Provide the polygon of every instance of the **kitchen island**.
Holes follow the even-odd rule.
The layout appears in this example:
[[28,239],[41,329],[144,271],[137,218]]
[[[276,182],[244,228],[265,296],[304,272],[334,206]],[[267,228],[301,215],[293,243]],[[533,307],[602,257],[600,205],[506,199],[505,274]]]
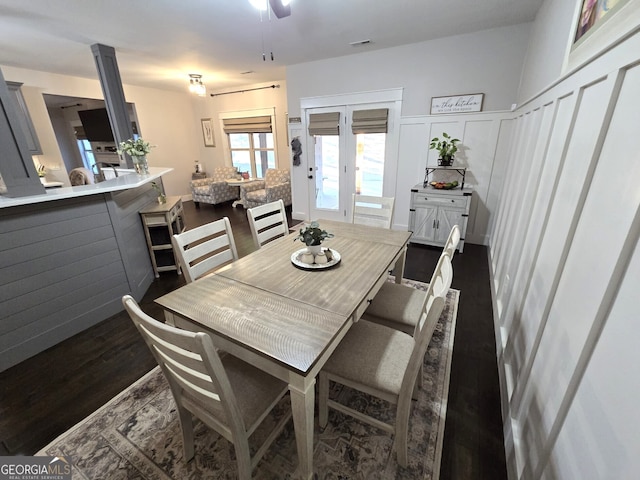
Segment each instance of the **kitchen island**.
[[123,310],[119,299],[127,293],[140,300],[154,278],[143,229],[138,212],[158,197],[151,184],[173,169],[155,167],[146,175],[124,172],[117,177],[97,184],[49,189],[44,194],[11,198],[0,195],[0,372]]

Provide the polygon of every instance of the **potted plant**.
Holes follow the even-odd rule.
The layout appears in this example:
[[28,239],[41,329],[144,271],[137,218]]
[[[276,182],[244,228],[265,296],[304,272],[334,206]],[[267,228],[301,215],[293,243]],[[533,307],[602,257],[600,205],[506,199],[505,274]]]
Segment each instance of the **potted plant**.
[[322,229],[317,221],[312,221],[310,224],[300,229],[299,234],[294,240],[299,240],[307,245],[307,250],[312,254],[317,254],[321,252],[321,245],[324,240],[333,237],[334,235]]
[[149,174],[146,156],[150,151],[153,146],[141,138],[135,139],[137,140],[131,139],[120,143],[117,152],[119,154],[125,153],[131,156],[137,174]]
[[460,141],[458,138],[453,138],[445,132],[443,132],[441,141],[438,137],[435,137],[431,140],[430,149],[437,150],[439,153],[438,166],[451,166],[453,162],[454,156],[458,149],[456,143]]

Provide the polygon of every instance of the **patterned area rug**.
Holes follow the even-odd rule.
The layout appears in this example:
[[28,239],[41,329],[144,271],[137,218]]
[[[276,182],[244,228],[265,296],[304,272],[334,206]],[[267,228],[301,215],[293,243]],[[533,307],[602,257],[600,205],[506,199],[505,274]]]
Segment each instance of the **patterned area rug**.
[[[195,458],[188,463],[183,462],[182,437],[173,399],[160,368],[156,367],[101,408],[40,451],[37,455],[65,455],[73,461],[73,479],[217,479],[232,479],[238,477],[233,446],[222,437],[199,422],[195,422]],[[322,431],[316,424],[314,438],[314,479],[438,479],[447,403],[448,387],[459,292],[450,289],[445,307],[435,331],[425,358],[423,386],[413,404],[410,420],[409,463],[407,468],[399,467],[392,449],[393,439],[391,435],[330,409],[328,426]],[[293,423],[289,423],[254,470],[254,479],[293,479],[297,461]],[[330,396],[386,421],[392,421],[396,411],[385,402],[342,386],[332,385]],[[266,434],[287,406],[288,395],[251,438],[258,440]],[[424,283],[402,280],[406,284],[424,291],[428,285]]]

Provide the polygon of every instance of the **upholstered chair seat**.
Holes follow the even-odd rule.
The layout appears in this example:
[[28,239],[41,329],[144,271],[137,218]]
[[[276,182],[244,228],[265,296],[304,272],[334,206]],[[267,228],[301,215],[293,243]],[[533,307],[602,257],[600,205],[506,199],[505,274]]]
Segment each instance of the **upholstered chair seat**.
[[190,186],[194,203],[198,208],[200,202],[211,204],[217,204],[232,200],[239,199],[239,188],[236,186],[229,186],[225,180],[238,178],[238,173],[235,167],[215,167],[210,177],[191,181]]
[[291,185],[290,174],[288,170],[274,169],[267,169],[264,180],[252,182],[241,187],[241,200],[245,208],[251,208],[280,200],[282,200],[285,206],[291,205],[292,201],[291,196]]

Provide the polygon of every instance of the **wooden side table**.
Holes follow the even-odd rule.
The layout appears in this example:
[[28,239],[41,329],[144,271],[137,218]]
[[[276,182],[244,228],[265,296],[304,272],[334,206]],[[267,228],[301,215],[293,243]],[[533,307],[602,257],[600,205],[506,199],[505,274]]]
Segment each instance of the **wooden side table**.
[[155,277],[159,278],[159,272],[175,270],[181,275],[181,270],[174,253],[171,241],[173,235],[185,231],[183,206],[180,196],[171,196],[166,198],[166,203],[160,204],[156,202],[150,204],[143,208],[140,212]]
[[207,178],[206,172],[202,172],[198,173],[192,173],[192,180],[195,180]]

